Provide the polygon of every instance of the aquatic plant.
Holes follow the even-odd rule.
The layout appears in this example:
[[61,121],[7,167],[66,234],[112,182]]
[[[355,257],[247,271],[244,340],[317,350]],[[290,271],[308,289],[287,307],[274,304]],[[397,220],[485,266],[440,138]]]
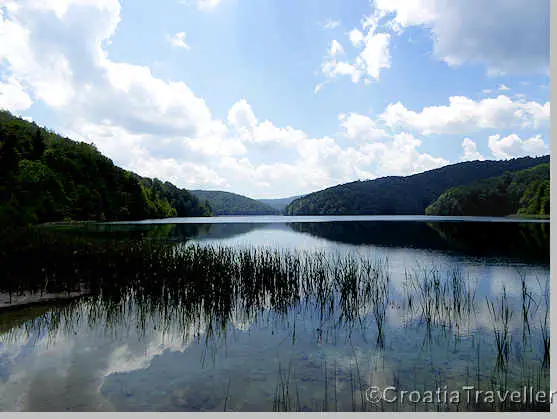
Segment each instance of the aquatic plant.
[[511,336],[509,326],[513,314],[507,297],[506,288],[503,286],[503,292],[500,298],[495,299],[495,301],[491,301],[487,296],[486,300],[492,323],[493,332],[495,339],[497,350],[497,365],[504,368],[508,362],[511,349]]

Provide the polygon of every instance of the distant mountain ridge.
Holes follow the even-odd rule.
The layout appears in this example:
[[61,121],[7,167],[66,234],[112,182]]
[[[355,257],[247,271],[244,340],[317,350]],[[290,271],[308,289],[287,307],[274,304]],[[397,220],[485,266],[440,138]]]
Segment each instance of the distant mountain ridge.
[[192,190],[191,193],[203,202],[208,202],[213,214],[217,216],[230,215],[279,215],[278,210],[258,200],[253,199],[234,193],[223,191]]
[[410,176],[392,176],[366,181],[358,181],[339,185],[308,194],[291,202],[285,209],[285,215],[424,215],[427,207],[431,204],[443,193],[453,187],[467,185],[479,180],[499,176],[507,172],[513,172],[526,169],[544,163],[549,163],[549,155],[535,158],[528,157],[499,161],[477,161],[457,163]]
[[272,207],[281,212],[292,202],[297,199],[302,197],[305,195],[298,195],[296,196],[288,197],[284,198],[272,199],[259,199],[257,200],[261,202]]

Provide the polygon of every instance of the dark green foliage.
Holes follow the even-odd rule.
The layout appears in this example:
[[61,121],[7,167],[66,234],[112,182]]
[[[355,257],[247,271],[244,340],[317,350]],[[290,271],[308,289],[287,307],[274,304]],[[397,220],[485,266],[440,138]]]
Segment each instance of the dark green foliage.
[[212,191],[196,190],[191,192],[200,200],[208,202],[210,207],[215,215],[275,215],[279,214],[279,211],[259,201],[240,195],[228,192],[220,191]]
[[92,145],[67,139],[14,116],[3,110],[0,114],[0,226],[22,225],[70,219],[75,220],[128,220],[177,216],[210,216],[210,210],[191,194],[171,184],[144,178],[115,166],[111,160],[104,156]]
[[457,216],[461,215],[478,216],[506,216],[515,214],[537,216],[549,216],[549,164],[545,163],[531,168],[511,173],[505,173],[504,175],[479,181],[470,185],[452,188],[445,192],[431,205],[426,210],[427,215],[448,215]]
[[41,130],[39,129],[38,128],[33,138],[31,156],[30,154],[30,159],[33,160],[40,160],[43,155],[46,148],[45,145],[44,141],[44,137]]
[[549,156],[535,158],[528,157],[503,161],[484,161],[464,162],[406,177],[388,177],[367,181],[359,181],[337,186],[309,194],[292,202],[285,210],[286,215],[423,215],[427,207],[448,189],[456,186],[467,185],[479,180],[501,175],[507,172],[512,172],[529,168],[539,164],[549,162]]

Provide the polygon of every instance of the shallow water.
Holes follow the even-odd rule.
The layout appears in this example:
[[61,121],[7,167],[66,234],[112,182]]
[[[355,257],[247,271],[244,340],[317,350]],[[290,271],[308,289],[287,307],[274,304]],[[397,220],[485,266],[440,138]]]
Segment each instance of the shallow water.
[[[68,303],[25,308],[0,314],[0,410],[249,411],[298,410],[306,411],[445,410],[547,409],[546,405],[482,403],[467,405],[462,386],[471,385],[480,390],[549,390],[549,368],[544,362],[543,327],[548,308],[549,254],[549,223],[457,221],[438,223],[420,218],[361,221],[332,219],[275,221],[284,217],[251,217],[250,221],[230,222],[230,217],[219,217],[220,221],[203,222],[141,223],[91,225],[65,234],[125,240],[131,236],[146,240],[165,240],[178,248],[189,243],[247,249],[276,248],[286,252],[320,253],[331,260],[341,255],[383,263],[388,280],[370,282],[369,294],[334,286],[307,289],[270,287],[263,292],[240,284],[230,288],[229,299],[209,292],[200,297],[186,296],[179,304],[166,301],[156,309],[133,298],[115,308],[93,296]],[[461,404],[423,402],[373,403],[366,397],[369,386],[412,391],[461,390]],[[425,297],[424,280],[434,287],[436,279],[446,286],[435,309],[427,305],[436,299],[435,288]],[[507,354],[499,360],[496,341],[506,331]],[[506,325],[498,318],[500,304],[512,313]],[[491,312],[488,303],[494,303],[495,312]],[[306,278],[302,288],[311,284]],[[524,319],[524,302],[528,308]]]

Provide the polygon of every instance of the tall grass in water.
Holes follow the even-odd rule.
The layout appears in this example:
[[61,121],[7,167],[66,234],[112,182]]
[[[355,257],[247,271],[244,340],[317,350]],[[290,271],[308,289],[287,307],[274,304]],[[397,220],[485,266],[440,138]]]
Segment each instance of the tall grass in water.
[[444,328],[460,328],[463,322],[468,319],[476,310],[476,287],[469,278],[465,278],[461,271],[456,267],[452,267],[444,271],[435,266],[430,268],[423,267],[412,270],[405,270],[404,288],[406,293],[404,305],[412,318],[416,316],[426,325],[429,334],[433,326],[440,326]]
[[519,274],[521,285],[521,306],[522,318],[523,340],[523,345],[526,346],[527,345],[529,336],[531,335],[530,320],[533,314],[532,311],[532,306],[534,306],[534,310],[536,310],[537,306],[535,301],[531,293],[528,288],[526,279],[526,275],[521,271]]
[[[295,333],[304,338],[304,327],[310,323],[319,337],[319,344],[327,344],[327,335],[335,333],[350,336],[352,329],[360,327],[365,343],[367,322],[377,329],[377,348],[392,347],[385,331],[393,295],[389,269],[386,261],[352,254],[334,255],[321,251],[288,251],[271,248],[236,248],[190,244],[178,245],[156,240],[139,240],[125,241],[55,238],[55,244],[43,236],[40,243],[28,243],[15,261],[0,255],[0,262],[9,270],[11,281],[0,281],[0,289],[48,291],[78,289],[78,283],[93,294],[75,307],[73,313],[43,316],[35,331],[43,329],[75,331],[81,322],[102,326],[109,333],[136,326],[138,335],[144,335],[150,327],[165,334],[180,335],[186,343],[195,340],[208,347],[218,348],[238,321],[248,324],[263,319],[290,319],[293,312],[302,314],[306,322],[292,331],[292,343],[296,342]],[[476,309],[476,290],[473,283],[457,269],[434,268],[406,271],[406,304],[411,314],[420,319],[430,328],[437,326],[443,329],[459,328]],[[337,371],[335,359],[323,365],[324,373],[315,378],[324,395],[311,408],[315,410],[336,410],[340,405],[349,410],[365,410],[371,407],[363,400],[361,364],[357,358],[348,371]],[[300,403],[307,398],[292,366],[280,364],[273,396],[275,410],[302,410],[308,407]],[[532,292],[526,287],[523,314],[529,320],[532,331],[540,327],[544,344],[544,361],[549,365],[549,321],[538,323],[531,320],[535,305],[528,302]],[[507,322],[493,329],[500,352],[505,360],[510,352],[509,316]],[[506,299],[487,302],[492,318],[502,319],[500,307]],[[229,380],[220,408],[229,409],[232,405]],[[216,349],[203,353],[204,361],[215,357]],[[25,322],[25,327],[33,334],[33,322]],[[21,249],[5,249],[5,255],[14,254]],[[44,272],[48,272],[48,282],[45,289]],[[375,351],[388,357],[390,351]],[[478,383],[480,366],[478,345]],[[344,391],[344,401],[339,395]]]
[[550,301],[549,286],[549,279],[543,288],[540,282],[540,288],[542,289],[544,308],[544,316],[543,321],[540,322],[540,329],[542,341],[543,350],[543,354],[542,367],[548,369],[549,369],[550,365],[550,335],[549,312]]
[[293,307],[312,305],[312,311],[320,316],[320,334],[328,324],[334,329],[343,324],[349,329],[355,325],[363,326],[362,315],[367,314],[361,308],[372,301],[381,341],[389,281],[385,266],[374,261],[345,255],[334,258],[322,252],[285,251],[272,248],[251,248],[243,249],[195,244],[175,244],[157,240],[133,240],[129,241],[103,240],[43,233],[30,239],[26,237],[21,245],[2,249],[0,263],[10,275],[0,282],[0,292],[10,292],[15,289],[37,292],[45,286],[44,273],[48,272],[47,292],[76,290],[78,284],[93,296],[92,310],[96,311],[90,320],[103,313],[111,324],[119,323],[133,304],[137,309],[138,331],[144,330],[146,321],[156,319],[158,328],[165,331],[172,319],[179,319],[185,324],[204,324],[206,340],[223,335],[233,315],[251,320],[264,310],[270,310],[284,317]]
[[390,287],[390,276],[386,261],[381,261],[377,264],[373,264],[368,260],[363,260],[362,264],[364,268],[365,274],[368,279],[365,285],[365,295],[372,300],[372,311],[377,327],[377,346],[382,349],[384,348],[384,323],[389,303]]
[[508,362],[511,350],[511,342],[510,323],[513,314],[507,296],[506,289],[504,286],[501,297],[492,301],[486,296],[486,300],[492,323],[493,332],[497,349],[497,365],[500,367],[505,368]]

